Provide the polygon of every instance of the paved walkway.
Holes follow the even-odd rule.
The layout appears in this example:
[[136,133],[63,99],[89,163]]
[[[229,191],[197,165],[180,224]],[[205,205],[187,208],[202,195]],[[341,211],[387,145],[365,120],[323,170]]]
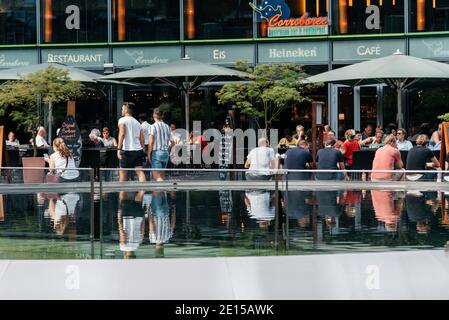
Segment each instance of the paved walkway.
[[219,258],[185,259],[163,259],[127,261],[121,260],[45,261],[0,261],[0,299],[202,299],[449,299],[449,250],[427,251],[320,255],[273,257]]

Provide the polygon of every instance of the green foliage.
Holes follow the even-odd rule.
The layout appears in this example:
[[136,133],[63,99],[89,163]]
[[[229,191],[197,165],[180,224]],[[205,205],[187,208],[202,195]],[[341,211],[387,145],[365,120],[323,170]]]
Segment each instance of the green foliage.
[[48,68],[27,75],[19,80],[8,81],[0,87],[0,115],[9,114],[13,121],[17,122],[18,127],[31,132],[35,137],[35,132],[41,122],[38,113],[38,103],[39,99],[44,105],[54,104],[71,100],[75,100],[83,95],[82,90],[83,86],[80,82],[71,80],[68,71],[49,66]]
[[437,118],[445,122],[449,122],[449,113],[447,113],[442,115],[441,115]]
[[233,109],[238,109],[243,113],[258,119],[263,119],[265,129],[269,129],[273,121],[277,120],[280,114],[293,103],[298,103],[310,100],[304,95],[308,92],[310,92],[323,84],[306,84],[302,81],[308,76],[303,71],[302,67],[294,64],[269,64],[259,65],[253,68],[249,67],[245,62],[237,62],[236,67],[240,70],[249,74],[251,81],[240,83],[234,83],[226,84],[217,94],[218,100],[220,104],[231,104]]

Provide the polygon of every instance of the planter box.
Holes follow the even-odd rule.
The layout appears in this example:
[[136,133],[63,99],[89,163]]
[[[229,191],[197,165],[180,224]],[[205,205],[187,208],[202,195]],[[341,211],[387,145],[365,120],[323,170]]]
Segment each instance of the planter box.
[[[43,157],[24,157],[23,159],[22,157],[23,167],[23,177],[24,183],[44,183],[45,175],[45,161]],[[43,168],[41,169],[26,169],[28,168]]]

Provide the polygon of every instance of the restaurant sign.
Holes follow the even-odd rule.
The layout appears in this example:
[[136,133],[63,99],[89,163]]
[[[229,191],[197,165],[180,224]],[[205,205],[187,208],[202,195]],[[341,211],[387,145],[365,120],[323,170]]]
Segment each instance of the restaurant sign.
[[82,143],[81,134],[79,128],[75,119],[73,116],[67,116],[67,117],[61,126],[58,137],[63,139],[65,143],[70,150],[74,158],[76,166],[78,167],[80,163],[81,159],[82,151]]
[[304,13],[301,17],[295,18],[290,18],[291,11],[285,0],[262,0],[259,4],[255,5],[251,3],[250,4],[254,11],[258,13],[259,21],[268,21],[268,37],[278,37],[326,35],[329,33],[328,24],[328,17],[310,17],[308,12]]
[[43,62],[55,63],[59,63],[64,64],[69,66],[80,67],[99,67],[103,68],[105,62],[108,62],[109,58],[109,50],[106,48],[85,48],[57,49],[42,49],[42,58]]

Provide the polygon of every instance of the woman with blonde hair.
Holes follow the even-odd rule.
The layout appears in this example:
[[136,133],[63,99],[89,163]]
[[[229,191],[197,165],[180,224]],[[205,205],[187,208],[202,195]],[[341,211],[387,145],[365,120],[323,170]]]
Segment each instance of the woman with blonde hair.
[[346,169],[351,169],[353,165],[353,152],[358,150],[359,152],[360,148],[359,142],[355,140],[356,134],[355,130],[351,129],[350,129],[345,132],[345,136],[346,140],[343,144],[341,148],[341,151],[344,157],[345,161],[345,165]]
[[50,171],[54,174],[59,176],[59,182],[74,182],[79,180],[79,172],[76,168],[75,162],[70,150],[68,148],[62,138],[57,138],[53,140],[53,147],[54,153],[48,158],[45,159],[49,164]]

